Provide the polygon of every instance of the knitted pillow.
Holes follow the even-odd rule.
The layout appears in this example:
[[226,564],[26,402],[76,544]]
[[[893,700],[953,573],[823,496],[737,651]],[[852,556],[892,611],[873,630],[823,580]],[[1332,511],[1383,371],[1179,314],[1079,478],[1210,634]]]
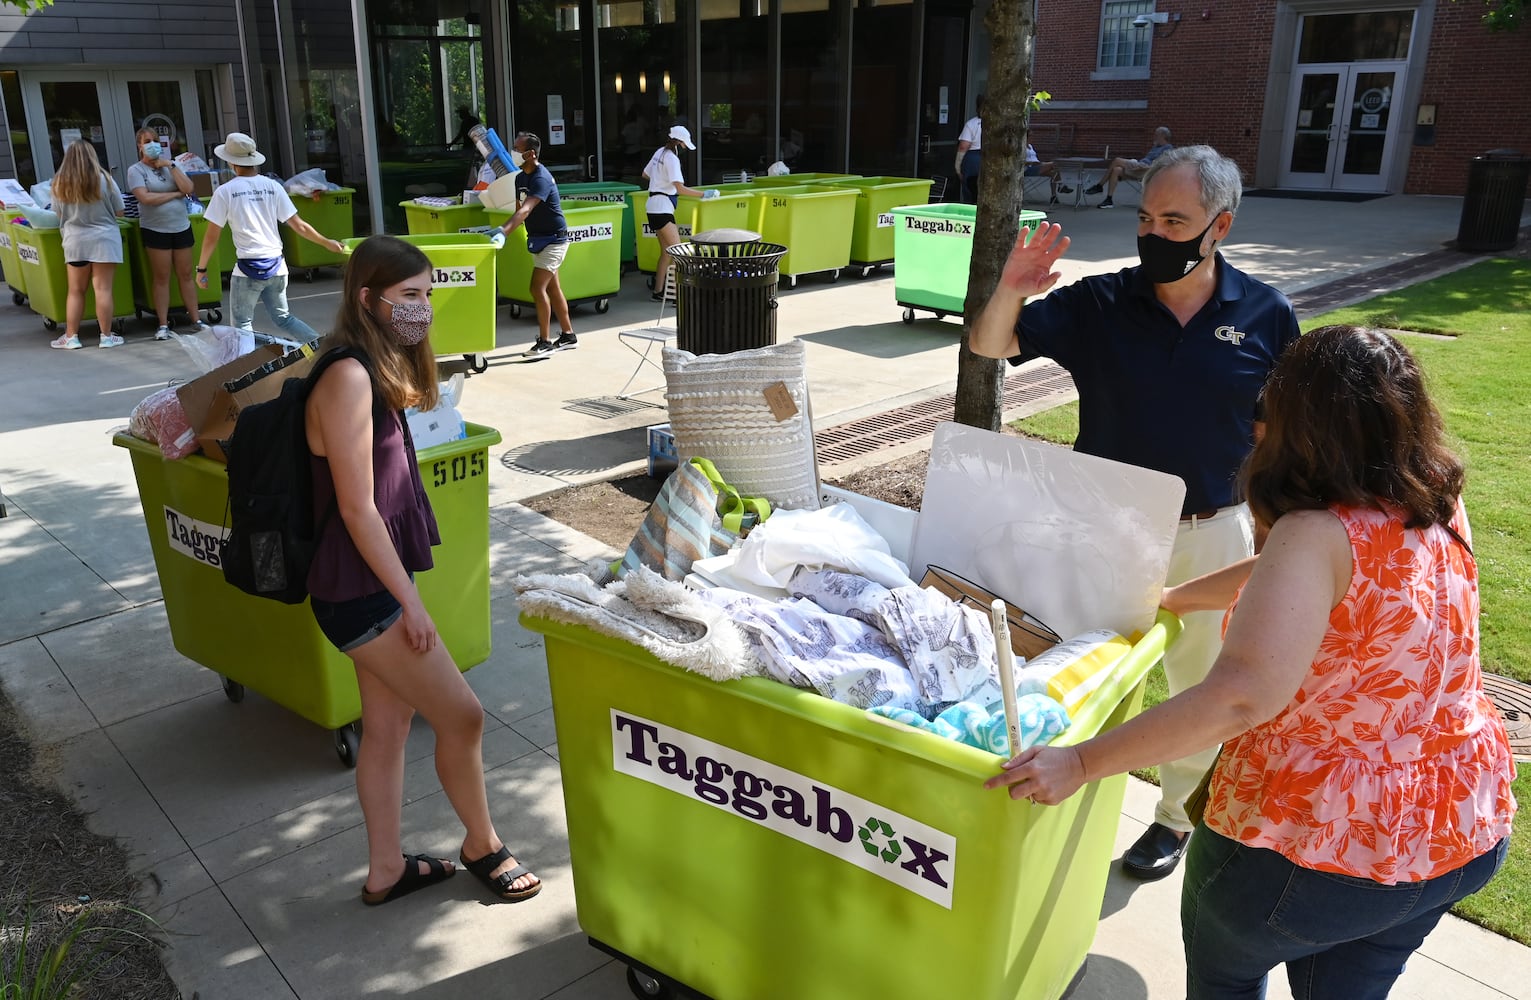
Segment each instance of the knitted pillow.
[[766,497],[778,509],[818,509],[819,487],[805,371],[805,351],[801,342],[793,342],[719,355],[697,355],[668,345],[662,350],[670,423],[680,461],[699,456],[711,459],[722,477],[742,494]]

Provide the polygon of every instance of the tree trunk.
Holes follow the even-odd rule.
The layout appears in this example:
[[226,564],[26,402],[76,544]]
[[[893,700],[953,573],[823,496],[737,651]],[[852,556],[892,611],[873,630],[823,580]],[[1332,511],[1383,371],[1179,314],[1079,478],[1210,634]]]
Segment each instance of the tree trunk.
[[969,322],[989,299],[1018,232],[1018,218],[1022,207],[1024,154],[1032,82],[1030,77],[1035,31],[1035,0],[994,0],[984,19],[990,42],[990,73],[982,119],[982,150],[977,211],[956,391],[955,421],[969,425],[998,431],[1002,419],[1001,396],[1006,362],[980,357],[968,350]]

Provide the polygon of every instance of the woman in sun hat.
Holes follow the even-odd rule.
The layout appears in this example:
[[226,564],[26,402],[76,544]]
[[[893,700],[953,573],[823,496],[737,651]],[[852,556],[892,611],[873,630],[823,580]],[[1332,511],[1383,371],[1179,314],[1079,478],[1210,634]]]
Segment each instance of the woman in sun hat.
[[653,299],[658,300],[664,297],[670,262],[666,249],[681,242],[674,216],[677,196],[704,197],[704,191],[685,186],[682,165],[678,152],[681,147],[691,150],[695,149],[689,130],[679,124],[670,128],[664,144],[656,150],[642,173],[650,191],[647,203],[648,222],[660,244],[659,260],[656,267]]

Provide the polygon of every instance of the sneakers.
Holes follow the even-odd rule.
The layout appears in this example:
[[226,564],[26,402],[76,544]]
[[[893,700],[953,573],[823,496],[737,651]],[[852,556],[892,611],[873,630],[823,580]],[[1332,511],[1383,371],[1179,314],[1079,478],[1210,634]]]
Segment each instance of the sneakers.
[[101,336],[99,348],[112,348],[124,345],[124,338],[115,334],[108,333]]
[[64,334],[50,342],[50,347],[54,349],[69,350],[81,349],[82,345],[77,334]]
[[1058,196],[1055,194],[1051,196],[1051,197],[1048,203],[1049,206],[1057,206],[1061,204]]
[[1070,194],[1074,192],[1074,187],[1064,184],[1060,184],[1058,188],[1058,193],[1063,194]]
[[1085,194],[1090,195],[1100,194],[1104,189],[1103,184],[1099,183],[1096,183],[1085,190]]
[[1106,197],[1102,202],[1097,205],[1097,208],[1102,209],[1110,209],[1115,207],[1112,197]]
[[160,325],[156,331],[154,337],[155,341],[166,341],[171,340],[173,336],[171,328],[167,325]]
[[558,350],[568,350],[577,348],[578,344],[578,337],[572,332],[564,332],[553,344],[554,348]]
[[552,342],[538,338],[534,343],[525,353],[529,356],[536,356],[550,354],[555,352],[559,349]]

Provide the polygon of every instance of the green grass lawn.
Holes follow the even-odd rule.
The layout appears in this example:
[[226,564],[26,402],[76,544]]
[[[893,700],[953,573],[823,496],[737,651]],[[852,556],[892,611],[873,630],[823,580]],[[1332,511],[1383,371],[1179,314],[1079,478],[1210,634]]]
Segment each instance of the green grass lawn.
[[[1480,573],[1482,669],[1531,683],[1531,508],[1524,499],[1531,494],[1531,263],[1506,259],[1490,261],[1303,322],[1304,331],[1332,323],[1351,323],[1452,335],[1450,340],[1422,337],[1402,338],[1421,365],[1456,449],[1468,466],[1465,501],[1473,530],[1473,546]],[[1514,792],[1521,805],[1506,866],[1489,886],[1457,907],[1455,912],[1501,934],[1531,946],[1531,764],[1521,764]],[[1078,434],[1077,402],[1013,422],[1021,433],[1067,445]],[[1161,670],[1151,673],[1144,705],[1157,704],[1168,696]],[[1138,774],[1156,781],[1155,769]]]

